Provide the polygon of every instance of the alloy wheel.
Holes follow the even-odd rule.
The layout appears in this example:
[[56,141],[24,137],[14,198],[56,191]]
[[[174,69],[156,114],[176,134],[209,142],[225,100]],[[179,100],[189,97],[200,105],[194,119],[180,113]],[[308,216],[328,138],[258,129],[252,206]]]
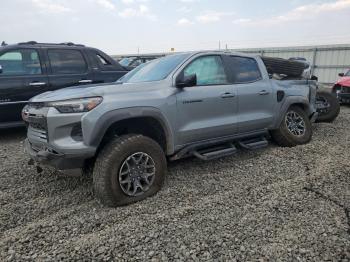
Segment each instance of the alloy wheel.
[[306,128],[304,120],[297,112],[293,111],[289,111],[286,116],[285,121],[287,128],[290,133],[295,136],[302,136],[305,134]]
[[154,161],[151,156],[143,152],[139,152],[131,155],[125,159],[119,171],[119,184],[121,188],[126,195],[135,197],[143,194],[149,190],[155,179],[156,169]]

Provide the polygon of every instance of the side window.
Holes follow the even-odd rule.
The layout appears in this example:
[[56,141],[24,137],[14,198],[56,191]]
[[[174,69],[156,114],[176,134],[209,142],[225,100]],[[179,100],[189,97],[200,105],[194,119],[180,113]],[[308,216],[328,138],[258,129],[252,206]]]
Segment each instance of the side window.
[[39,56],[36,50],[30,49],[21,49],[19,50],[13,50],[0,55],[0,64],[2,67],[2,72],[0,75],[36,75],[42,73],[40,61]]
[[81,74],[86,72],[87,70],[87,65],[83,56],[81,52],[77,50],[48,50],[48,56],[49,58],[52,71],[53,74]]
[[235,83],[241,83],[254,82],[260,80],[262,77],[257,63],[255,59],[251,58],[243,57],[231,56],[230,59],[231,61],[232,71],[234,75],[233,78]]
[[96,54],[98,60],[102,65],[107,66],[112,64],[99,54]]
[[185,68],[184,72],[184,76],[188,76],[196,73],[197,79],[197,85],[215,85],[226,84],[228,83],[222,60],[220,56],[216,56],[206,56],[198,58],[191,63]]

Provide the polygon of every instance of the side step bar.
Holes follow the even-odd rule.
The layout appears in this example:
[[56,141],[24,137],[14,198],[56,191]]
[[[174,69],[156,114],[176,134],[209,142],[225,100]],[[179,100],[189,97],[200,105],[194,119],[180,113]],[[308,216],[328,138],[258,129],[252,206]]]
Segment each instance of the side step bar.
[[253,150],[266,147],[268,146],[268,142],[265,137],[261,137],[259,138],[251,139],[247,140],[243,140],[238,142],[239,146],[245,149],[249,150]]
[[208,161],[216,159],[223,157],[230,156],[236,153],[237,152],[237,148],[232,144],[231,143],[226,146],[228,147],[220,147],[213,149],[201,150],[197,151],[193,151],[193,155],[198,158],[205,161]]
[[[192,151],[192,155],[193,155],[198,158],[205,161],[208,161],[216,159],[223,157],[230,156],[236,153],[237,153],[237,149],[233,143],[228,143],[228,144],[211,148],[210,148],[199,150]],[[242,148],[249,150],[255,150],[261,148],[267,147],[268,146],[268,142],[265,137],[257,137],[259,138],[255,138],[246,140],[238,141],[237,144]]]
[[194,156],[202,160],[211,160],[235,154],[239,149],[255,150],[256,149],[263,148],[268,146],[268,141],[265,139],[268,134],[267,130],[262,130],[262,131],[251,133],[241,136],[234,135],[217,139],[202,142],[191,144],[183,148],[175,154],[168,158],[172,161],[187,157]]

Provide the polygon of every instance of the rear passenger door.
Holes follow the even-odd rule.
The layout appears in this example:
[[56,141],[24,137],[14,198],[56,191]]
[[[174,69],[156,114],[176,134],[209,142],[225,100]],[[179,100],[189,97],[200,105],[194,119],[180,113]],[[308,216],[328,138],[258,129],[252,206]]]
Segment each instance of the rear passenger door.
[[225,60],[230,72],[230,76],[238,95],[238,129],[239,133],[244,133],[266,129],[272,124],[273,119],[273,115],[274,98],[271,85],[269,79],[264,79],[257,62],[254,58],[239,56],[227,56]]
[[83,54],[81,50],[77,49],[48,49],[47,52],[48,62],[50,66],[49,74],[48,76],[51,90],[54,90],[70,86],[89,84],[93,83],[93,75],[88,65],[86,57]]
[[237,97],[232,85],[229,82],[226,71],[223,64],[221,55],[208,55],[195,58],[183,69],[184,77],[195,74],[197,77],[197,85],[192,87],[187,87],[179,90],[177,97],[177,115],[179,144],[187,144],[191,142],[217,138],[233,135],[237,132]]
[[21,111],[30,98],[41,93],[46,91],[48,87],[48,81],[45,69],[42,62],[38,49],[32,48],[21,48],[4,51],[6,52],[0,54],[0,64],[2,68],[2,72],[0,74],[0,124],[11,122],[18,122],[22,120],[21,115]]

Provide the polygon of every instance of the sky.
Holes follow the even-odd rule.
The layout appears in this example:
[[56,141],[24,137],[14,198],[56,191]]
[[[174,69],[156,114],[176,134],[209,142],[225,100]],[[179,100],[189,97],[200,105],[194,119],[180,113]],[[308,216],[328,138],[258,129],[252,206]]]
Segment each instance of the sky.
[[225,48],[233,49],[240,48],[295,46],[331,44],[350,44],[350,0],[191,0],[1,0],[0,7],[0,41],[11,43],[30,41],[57,43],[66,42],[73,42],[95,47],[100,49],[111,55],[124,54],[169,52],[173,48],[177,51],[183,51]]

